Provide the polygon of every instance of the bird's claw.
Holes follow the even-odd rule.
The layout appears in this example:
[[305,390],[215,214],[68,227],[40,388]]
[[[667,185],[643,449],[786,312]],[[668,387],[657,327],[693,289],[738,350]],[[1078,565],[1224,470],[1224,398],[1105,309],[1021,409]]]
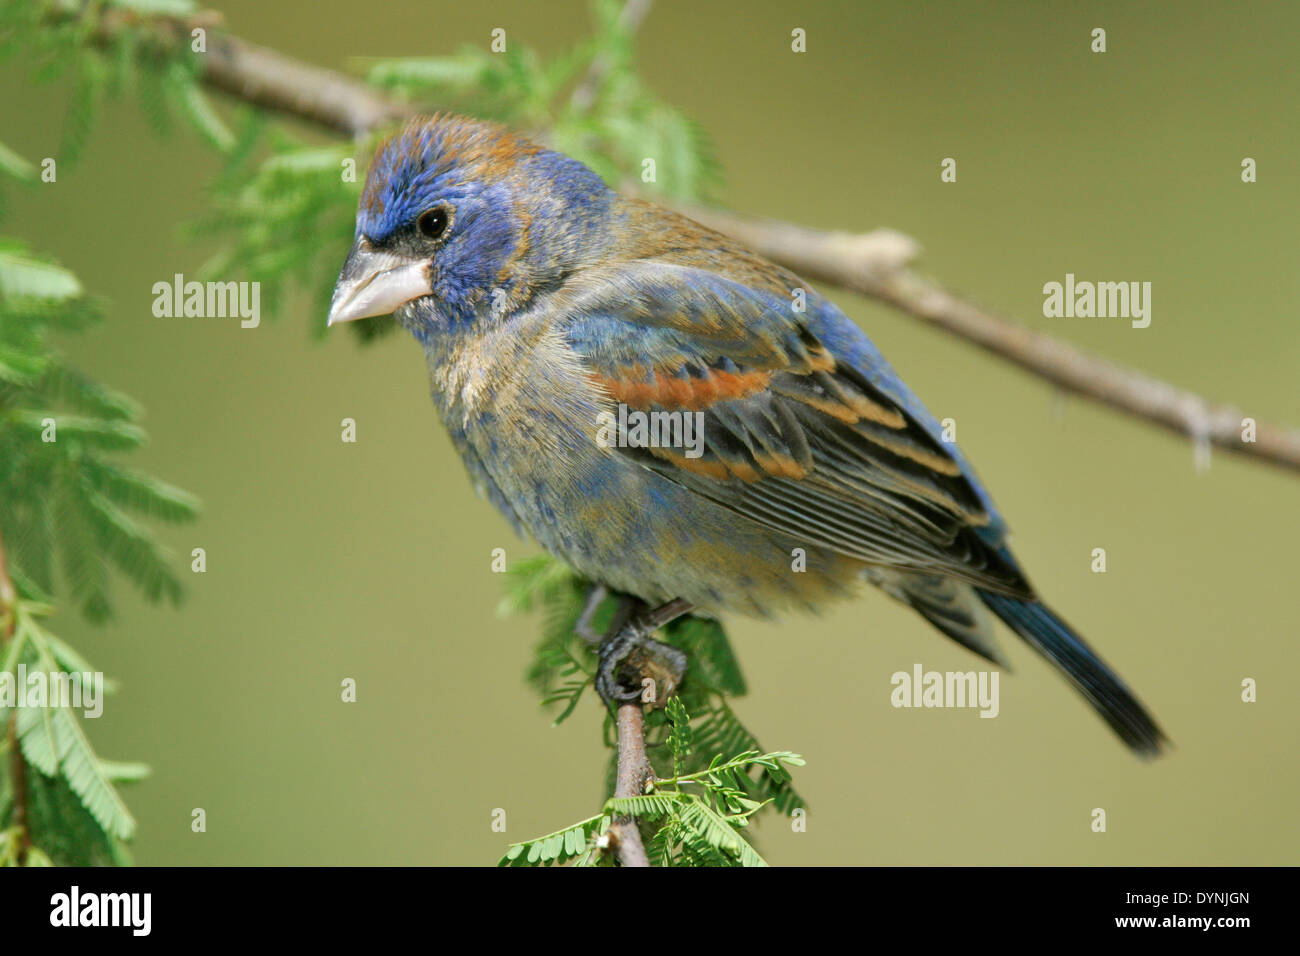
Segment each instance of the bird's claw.
[[649,638],[650,631],[637,622],[631,622],[601,644],[599,651],[599,665],[596,677],[596,690],[610,708],[636,700],[661,707],[680,684],[687,667],[687,656],[677,648]]

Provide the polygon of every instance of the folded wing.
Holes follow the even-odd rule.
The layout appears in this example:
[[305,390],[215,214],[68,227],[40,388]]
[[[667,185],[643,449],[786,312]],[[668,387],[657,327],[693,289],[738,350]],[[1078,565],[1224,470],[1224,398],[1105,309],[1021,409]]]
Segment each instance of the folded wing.
[[1023,598],[1033,597],[1026,579],[997,543],[980,533],[992,520],[968,475],[947,446],[872,381],[871,376],[833,354],[789,299],[706,269],[657,260],[637,260],[588,272],[558,293],[567,342],[585,364],[592,382],[613,400],[641,412],[699,412],[703,425],[703,453],[694,458],[679,447],[625,448],[638,463],[748,519],[815,546],[829,548],[872,565],[948,575],[992,591]]

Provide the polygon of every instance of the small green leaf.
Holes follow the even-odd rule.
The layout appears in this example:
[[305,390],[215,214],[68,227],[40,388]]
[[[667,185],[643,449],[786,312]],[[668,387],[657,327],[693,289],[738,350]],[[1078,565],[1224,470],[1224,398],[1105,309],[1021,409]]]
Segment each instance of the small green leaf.
[[34,164],[12,150],[4,144],[0,142],[0,172],[3,172],[16,179],[24,181],[35,181],[37,177],[37,170]]
[[17,298],[26,296],[51,299],[67,299],[83,295],[82,286],[74,274],[60,266],[30,256],[12,249],[0,250],[0,296]]

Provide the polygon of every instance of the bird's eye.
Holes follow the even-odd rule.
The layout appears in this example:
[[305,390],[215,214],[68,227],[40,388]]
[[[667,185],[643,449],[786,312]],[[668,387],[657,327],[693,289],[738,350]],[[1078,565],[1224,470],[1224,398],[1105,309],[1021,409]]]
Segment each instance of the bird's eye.
[[423,212],[417,220],[416,225],[420,234],[429,239],[438,239],[445,233],[450,221],[447,208],[440,206]]

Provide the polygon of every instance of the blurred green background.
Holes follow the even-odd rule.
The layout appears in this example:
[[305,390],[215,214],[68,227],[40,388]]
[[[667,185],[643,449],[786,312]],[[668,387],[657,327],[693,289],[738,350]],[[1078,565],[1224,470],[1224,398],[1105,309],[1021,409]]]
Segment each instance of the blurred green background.
[[[521,680],[538,621],[495,617],[502,582],[488,567],[495,546],[514,559],[533,552],[471,488],[429,403],[421,352],[402,334],[363,351],[344,333],[313,344],[306,295],[254,332],[231,320],[155,319],[152,283],[197,271],[213,247],[180,239],[178,226],[201,212],[218,159],[197,141],[160,142],[129,100],[110,107],[81,164],[53,184],[16,192],[3,230],[58,258],[110,304],[105,324],[64,344],[86,370],[144,402],[152,445],[132,462],[200,494],[207,510],[198,525],[163,531],[186,566],[191,547],[207,548],[208,573],[189,576],[189,600],[180,611],[151,609],[121,587],[123,613],[103,630],[60,615],[59,631],[123,686],[88,732],[103,755],[151,762],[154,776],[125,793],[140,823],[136,860],[148,864],[491,864],[510,841],[542,834],[595,812],[604,796],[600,714],[592,698],[556,730]],[[1295,68],[1296,4],[1162,4],[690,3],[658,2],[639,35],[645,79],[712,134],[727,176],[719,197],[735,209],[833,229],[899,228],[926,247],[921,267],[961,293],[1091,349],[1270,420],[1300,423],[1297,240],[1300,74]],[[1015,547],[1040,590],[1099,647],[1159,716],[1176,749],[1150,766],[1132,759],[1068,686],[1008,633],[1016,674],[1003,676],[1001,715],[891,709],[889,677],[895,670],[977,668],[974,658],[874,591],[817,619],[729,623],[752,689],[736,708],[766,746],[807,755],[795,782],[811,803],[807,833],[765,818],[756,836],[770,862],[789,864],[1295,864],[1300,696],[1296,694],[1297,476],[1217,452],[1208,473],[1194,473],[1191,443],[1080,401],[884,307],[835,293],[938,416],[956,418],[959,438],[1017,533]],[[504,26],[510,39],[554,53],[589,31],[584,2],[220,2],[228,27],[245,38],[336,68],[366,57],[449,53]],[[1072,271],[1080,278],[1153,282],[1151,328],[1105,319],[1042,319],[1042,287]],[[13,65],[3,70],[0,139],[30,158],[57,148],[65,89],[31,86]],[[1107,29],[1109,53],[1089,53],[1090,30]],[[940,183],[939,161],[957,158],[958,183]],[[1243,156],[1258,160],[1258,184],[1239,181]],[[357,419],[358,444],[339,441],[341,418]],[[1092,548],[1107,549],[1109,573],[1089,572]],[[358,703],[339,702],[342,678],[358,680]],[[790,53],[791,28],[807,30],[808,53]],[[1091,808],[1107,809],[1108,833],[1090,832]],[[1258,703],[1239,701],[1244,677],[1259,681]],[[208,812],[207,833],[190,832],[193,807]],[[493,808],[507,810],[508,833],[491,832]]]

